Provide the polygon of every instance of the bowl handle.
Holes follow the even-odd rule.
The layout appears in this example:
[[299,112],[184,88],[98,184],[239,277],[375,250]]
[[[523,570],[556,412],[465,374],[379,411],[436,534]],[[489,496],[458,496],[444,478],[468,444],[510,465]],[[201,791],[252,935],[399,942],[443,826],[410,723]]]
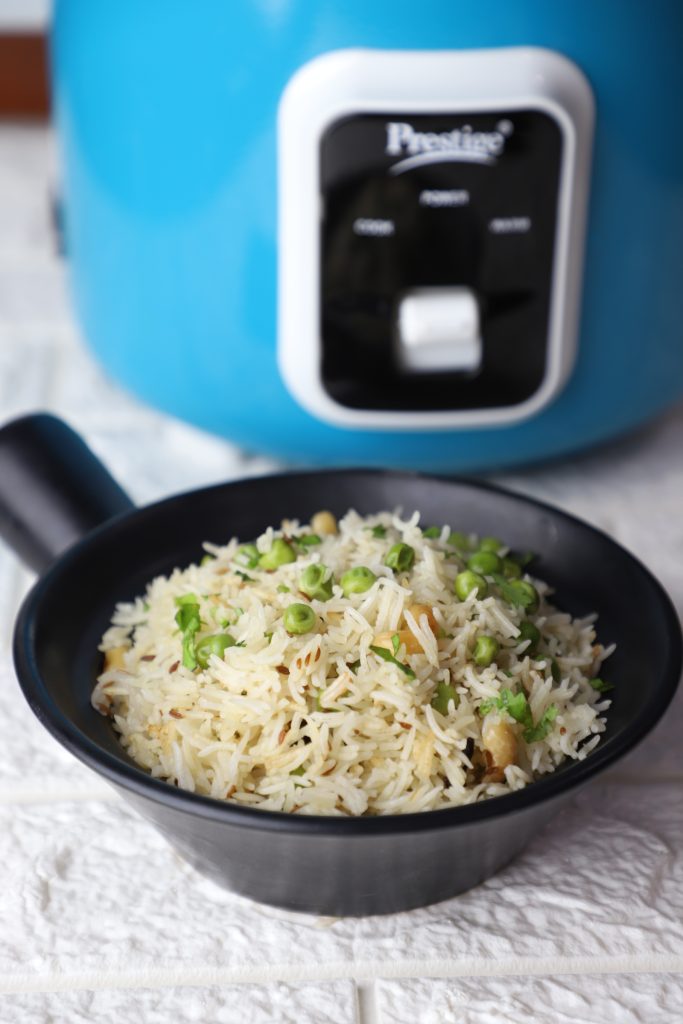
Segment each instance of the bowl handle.
[[31,414],[12,421],[0,429],[0,535],[30,568],[40,573],[63,551],[101,523],[134,507],[132,502],[81,438],[63,421],[49,414]]

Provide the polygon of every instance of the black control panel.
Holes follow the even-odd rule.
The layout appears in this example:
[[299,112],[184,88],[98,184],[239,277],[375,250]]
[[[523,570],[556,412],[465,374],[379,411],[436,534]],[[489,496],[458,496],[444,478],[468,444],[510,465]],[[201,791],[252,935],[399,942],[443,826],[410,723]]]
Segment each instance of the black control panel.
[[[328,394],[341,405],[356,409],[421,411],[485,409],[518,405],[536,393],[545,375],[558,198],[563,139],[559,125],[549,114],[536,110],[517,110],[505,113],[442,114],[363,114],[344,118],[330,125],[320,141],[320,176],[322,196],[321,251],[321,293],[322,383]],[[397,346],[398,312],[402,297],[416,289],[467,286],[476,296],[480,318],[481,358],[476,368],[416,372],[404,369]]]

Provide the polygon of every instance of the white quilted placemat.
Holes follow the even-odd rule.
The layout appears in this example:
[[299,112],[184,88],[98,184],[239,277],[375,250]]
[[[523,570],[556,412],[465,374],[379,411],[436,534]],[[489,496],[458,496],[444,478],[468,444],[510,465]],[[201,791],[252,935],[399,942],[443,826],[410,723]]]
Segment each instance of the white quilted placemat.
[[[196,874],[104,784],[56,745],[26,710],[10,665],[9,644],[13,617],[30,578],[5,549],[0,551],[0,862],[0,1024],[108,1021],[286,1022],[467,1024],[568,1023],[660,1024],[683,1020],[683,798],[680,738],[683,728],[683,693],[650,739],[620,766],[584,791],[514,864],[483,886],[450,902],[407,914],[360,920],[318,919],[271,910],[231,895]],[[192,486],[279,468],[265,458],[247,456],[229,445],[150,410],[107,381],[78,340],[65,295],[62,269],[52,253],[45,212],[49,137],[38,128],[0,128],[0,421],[30,409],[48,407],[70,420],[140,503]],[[567,462],[500,476],[501,481],[577,513],[611,533],[655,571],[683,611],[683,407],[636,436]]]

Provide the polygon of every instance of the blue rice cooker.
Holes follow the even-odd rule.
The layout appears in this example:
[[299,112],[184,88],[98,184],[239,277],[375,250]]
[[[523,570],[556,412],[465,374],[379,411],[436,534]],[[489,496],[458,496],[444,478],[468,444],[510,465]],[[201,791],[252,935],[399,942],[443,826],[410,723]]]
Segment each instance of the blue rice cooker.
[[676,0],[420,0],[208,0],[192,5],[186,0],[57,0],[54,17],[53,70],[68,255],[76,307],[86,338],[113,376],[153,404],[245,446],[298,462],[400,466],[440,471],[487,468],[569,452],[632,428],[683,394],[683,59],[683,6]]

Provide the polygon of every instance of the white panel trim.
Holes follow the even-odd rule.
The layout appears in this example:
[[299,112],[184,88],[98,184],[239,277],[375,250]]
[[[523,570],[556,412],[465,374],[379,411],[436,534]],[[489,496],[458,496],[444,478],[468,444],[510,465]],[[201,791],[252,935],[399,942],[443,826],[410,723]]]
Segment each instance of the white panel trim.
[[[549,404],[566,382],[575,358],[595,103],[590,86],[578,67],[560,54],[540,48],[518,47],[492,50],[452,51],[390,51],[353,49],[334,51],[312,60],[297,71],[283,92],[278,119],[279,257],[278,364],[286,386],[297,401],[315,417],[343,427],[386,430],[437,430],[509,424],[531,417]],[[360,113],[485,112],[511,113],[520,109],[537,109],[551,115],[561,128],[563,139],[546,376],[536,393],[524,403],[510,407],[467,411],[403,412],[347,409],[334,401],[323,388],[320,372],[320,227],[319,142],[326,128],[341,117]]]

